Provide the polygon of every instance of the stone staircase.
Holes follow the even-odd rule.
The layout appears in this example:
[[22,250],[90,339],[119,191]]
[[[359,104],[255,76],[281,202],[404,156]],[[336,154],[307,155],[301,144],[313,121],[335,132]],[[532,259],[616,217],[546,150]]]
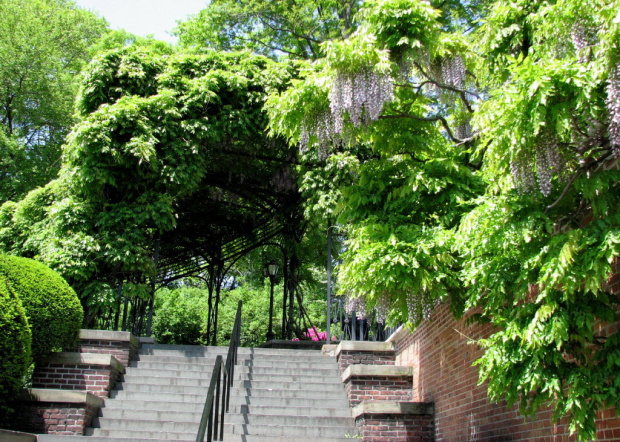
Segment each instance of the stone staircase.
[[[240,348],[231,396],[230,411],[226,418],[224,441],[291,441],[344,441],[357,433],[335,358],[324,357],[320,351],[303,350],[251,349]],[[113,391],[85,436],[89,442],[112,441],[126,442],[145,441],[195,441],[213,366],[217,355],[225,355],[227,347],[170,346],[147,344],[140,349],[137,361],[132,361],[127,369],[122,382]],[[57,442],[83,438],[78,436],[40,435],[38,440],[44,442]]]
[[344,441],[357,434],[355,424],[352,418],[348,400],[342,383],[339,369],[335,359],[323,356],[321,351],[303,350],[250,349],[243,359],[235,374],[235,385],[231,392],[231,404],[230,415],[225,426],[225,441],[232,441],[316,441]]

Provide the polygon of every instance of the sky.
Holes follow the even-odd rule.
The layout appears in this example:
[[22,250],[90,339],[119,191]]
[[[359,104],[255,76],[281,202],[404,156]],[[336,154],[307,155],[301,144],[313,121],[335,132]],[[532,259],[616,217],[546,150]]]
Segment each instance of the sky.
[[124,29],[131,33],[141,36],[152,34],[157,39],[175,43],[177,39],[169,34],[176,26],[178,20],[185,20],[188,15],[195,14],[206,7],[208,0],[74,0],[80,7],[97,12],[109,22],[112,29]]

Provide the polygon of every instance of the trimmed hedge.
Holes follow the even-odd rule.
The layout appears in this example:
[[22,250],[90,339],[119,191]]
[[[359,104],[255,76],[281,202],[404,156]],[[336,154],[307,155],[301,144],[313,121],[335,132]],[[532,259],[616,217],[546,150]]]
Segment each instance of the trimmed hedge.
[[19,298],[9,286],[4,281],[0,281],[0,405],[0,428],[7,428],[12,410],[10,404],[23,385],[31,360],[31,333],[25,311]]
[[25,310],[32,333],[32,355],[35,363],[54,351],[75,347],[83,320],[83,309],[75,292],[60,275],[43,264],[31,259],[5,255],[0,255],[0,279],[4,278],[13,289],[19,297]]

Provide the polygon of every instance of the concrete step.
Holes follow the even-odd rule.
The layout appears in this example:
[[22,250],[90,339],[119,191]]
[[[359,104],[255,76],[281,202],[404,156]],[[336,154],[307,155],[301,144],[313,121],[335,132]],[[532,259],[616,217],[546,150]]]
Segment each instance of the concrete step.
[[235,370],[235,375],[244,373],[257,375],[262,374],[285,375],[302,375],[316,377],[329,377],[333,376],[337,377],[341,374],[339,368],[334,364],[333,366],[315,367],[308,369],[308,367],[302,368],[287,368],[279,366],[263,366],[241,365],[237,366]]
[[151,430],[129,430],[107,429],[101,429],[97,428],[88,430],[86,436],[91,436],[83,441],[89,442],[99,437],[101,441],[120,440],[124,440],[134,442],[137,440],[142,441],[173,441],[195,441],[198,429],[184,432],[175,432],[159,431],[155,422]]
[[200,403],[204,404],[206,398],[207,392],[196,394],[197,392],[193,394],[180,394],[156,392],[133,391],[119,390],[112,390],[110,393],[110,399],[115,399],[151,402],[157,403],[178,402],[189,403],[193,404]]
[[171,360],[163,361],[156,357],[145,360],[137,361],[133,361],[129,363],[128,370],[134,370],[139,368],[173,370],[199,370],[205,367],[213,366],[215,362],[215,358],[210,357],[202,358],[169,358]]
[[113,419],[132,419],[137,420],[160,421],[199,422],[202,414],[202,409],[189,411],[157,410],[132,409],[110,408],[106,408],[101,409],[101,415],[98,419],[99,424],[93,426],[104,428],[110,427],[104,422]]
[[310,371],[316,368],[332,368],[336,366],[334,361],[327,360],[307,361],[303,360],[291,361],[284,360],[280,361],[274,361],[263,359],[253,359],[249,360],[241,361],[239,365],[245,366],[258,367],[287,368],[294,368],[294,369]]
[[[37,435],[37,441],[42,442],[110,442],[111,440],[115,442],[165,442],[172,439],[148,438],[150,439],[140,438],[136,438],[116,437],[112,438],[108,437],[84,436],[53,435],[52,435]],[[181,439],[188,441],[195,441],[195,436],[190,439]]]
[[210,377],[191,378],[181,377],[169,377],[161,376],[145,377],[131,374],[133,375],[124,375],[123,379],[123,386],[119,386],[120,389],[124,389],[124,385],[133,385],[139,383],[145,385],[160,386],[164,385],[187,386],[208,388],[210,383]]
[[153,344],[142,344],[138,352],[139,355],[149,355],[172,356],[202,357],[201,356],[217,354],[227,354],[228,348],[226,347],[201,346],[193,345],[175,345]]
[[308,390],[312,390],[318,392],[328,392],[335,391],[340,393],[344,392],[344,387],[342,383],[326,382],[322,382],[324,379],[308,381],[307,379],[299,379],[295,381],[282,381],[278,378],[269,378],[266,380],[249,380],[239,381],[233,384],[233,387],[250,389],[254,390],[268,390],[272,389],[287,390],[297,390],[301,389]]
[[278,388],[272,389],[258,389],[254,388],[250,389],[233,387],[231,390],[231,397],[241,397],[250,396],[254,398],[283,398],[306,399],[318,399],[326,401],[335,399],[339,399],[343,397],[345,391],[312,391],[308,389],[283,390]]
[[[248,435],[226,434],[225,439],[226,442],[291,442],[291,437],[280,437],[256,435]],[[295,442],[352,442],[353,438],[357,438],[357,433],[353,434],[347,433],[348,437],[341,437],[343,438],[335,437],[324,438],[310,437],[310,438],[295,436]]]
[[165,393],[184,395],[193,394],[202,394],[206,397],[208,388],[201,389],[194,386],[188,386],[166,385],[158,384],[158,385],[142,383],[141,384],[124,383],[117,385],[115,391],[138,392],[160,394]]
[[315,373],[306,374],[302,373],[289,374],[271,373],[261,373],[257,374],[253,373],[242,373],[235,371],[233,378],[234,382],[242,381],[265,382],[269,382],[277,385],[281,383],[306,384],[310,385],[319,384],[328,384],[332,385],[339,384],[342,388],[342,383],[339,374],[335,373],[322,375]]
[[342,407],[342,402],[338,403],[321,401],[323,406],[288,406],[285,404],[274,405],[236,404],[230,404],[230,413],[265,415],[288,416],[325,416],[351,419],[351,412],[346,402],[346,407]]
[[147,366],[127,367],[125,374],[130,375],[139,376],[143,378],[154,377],[167,377],[174,378],[178,377],[195,378],[200,378],[206,375],[211,376],[215,362],[210,363],[212,364],[198,365],[188,364],[184,366],[177,364],[169,366],[160,366],[158,367],[154,364],[148,364]]
[[231,410],[239,412],[241,406],[274,407],[299,408],[309,407],[310,408],[332,407],[344,410],[344,412],[350,415],[349,403],[347,397],[335,397],[328,399],[306,398],[277,397],[273,396],[269,397],[247,396],[231,396],[230,401]]
[[[165,442],[173,439],[150,438],[146,439],[141,437],[137,438],[115,437],[114,438],[107,436],[102,437],[92,436],[78,436],[56,435],[37,435],[38,442],[108,442],[112,441],[117,442]],[[238,435],[226,434],[226,442],[291,442],[289,437],[258,436],[260,435]],[[296,438],[294,442],[351,442],[353,435],[345,438]],[[195,441],[196,435],[191,438],[179,440]]]
[[[209,355],[227,355],[228,351],[228,347],[200,346],[186,345],[143,344],[138,352],[139,357],[146,355],[168,356],[201,357]],[[320,350],[296,350],[251,348],[239,347],[237,352],[238,356],[267,357],[282,357],[286,358],[297,357],[325,357]]]
[[224,421],[231,424],[241,424],[257,426],[272,426],[295,427],[311,427],[311,428],[324,426],[333,427],[345,427],[347,428],[351,426],[351,417],[330,417],[325,412],[322,416],[292,415],[265,415],[250,413],[252,414],[230,414]]
[[225,434],[224,439],[228,440],[229,435],[253,435],[281,437],[294,438],[296,441],[299,437],[306,438],[345,438],[349,435],[357,434],[357,430],[353,424],[347,427],[321,425],[312,427],[308,426],[289,426],[267,425],[237,424],[225,423]]
[[175,421],[169,419],[176,417],[173,413],[169,418],[164,420],[132,419],[101,419],[99,423],[95,423],[94,428],[105,430],[120,430],[143,431],[147,432],[152,431],[158,431],[166,433],[185,433],[194,432],[194,436],[198,430],[200,419],[188,421]]
[[107,400],[104,408],[101,409],[104,416],[107,416],[107,411],[120,409],[127,410],[165,411],[194,412],[202,412],[204,405],[204,401],[205,397],[201,396],[197,396],[203,399],[199,402],[191,402],[171,401],[163,402],[153,401],[137,400],[121,399]]

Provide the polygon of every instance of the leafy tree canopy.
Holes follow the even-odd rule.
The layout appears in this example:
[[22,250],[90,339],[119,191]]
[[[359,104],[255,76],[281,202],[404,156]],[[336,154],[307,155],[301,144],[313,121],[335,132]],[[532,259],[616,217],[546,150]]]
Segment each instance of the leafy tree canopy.
[[278,209],[283,214],[290,198],[290,149],[281,141],[267,139],[265,131],[267,120],[262,108],[266,94],[281,87],[291,75],[292,67],[245,53],[165,56],[144,49],[124,48],[96,57],[87,71],[78,103],[78,122],[69,137],[63,153],[64,163],[58,179],[30,193],[19,203],[8,203],[1,207],[3,226],[0,234],[4,249],[11,253],[38,258],[61,272],[80,293],[89,319],[115,298],[110,289],[122,281],[141,285],[155,275],[159,257],[159,268],[174,269],[178,273],[197,259],[208,257],[210,250],[254,230],[273,218],[272,213]]
[[524,412],[533,412],[544,404],[553,404],[557,417],[568,416],[572,427],[582,438],[593,438],[596,410],[606,406],[617,407],[618,335],[598,336],[597,324],[617,321],[617,299],[606,284],[613,263],[620,255],[620,194],[617,158],[620,153],[618,1],[524,1],[462,2],[460,10],[422,1],[380,0],[365,2],[356,19],[359,28],[347,38],[322,43],[323,57],[306,65],[302,79],[268,101],[272,131],[299,145],[309,167],[304,171],[302,188],[308,196],[307,214],[338,218],[338,227],[346,236],[346,250],[339,271],[340,290],[384,316],[414,325],[429,315],[436,303],[449,301],[455,313],[476,312],[473,317],[497,325],[497,332],[481,343],[485,351],[479,362],[481,378],[488,381],[490,397],[520,404]]
[[231,50],[248,49],[256,53],[278,58],[283,56],[306,59],[319,57],[320,51],[319,44],[329,39],[347,36],[355,25],[353,18],[359,7],[359,0],[310,0],[296,1],[290,0],[274,2],[267,0],[245,0],[241,1],[223,0],[215,0],[190,20],[180,23],[177,33],[183,47],[212,48],[218,50]]
[[89,47],[106,31],[106,22],[92,13],[78,8],[73,2],[66,0],[0,0],[0,113],[1,131],[18,143],[13,155],[3,156],[2,167],[13,168],[9,176],[4,175],[0,197],[2,201],[23,196],[25,192],[46,183],[55,176],[60,166],[60,147],[73,122],[73,107],[76,91],[78,74],[89,59]]

